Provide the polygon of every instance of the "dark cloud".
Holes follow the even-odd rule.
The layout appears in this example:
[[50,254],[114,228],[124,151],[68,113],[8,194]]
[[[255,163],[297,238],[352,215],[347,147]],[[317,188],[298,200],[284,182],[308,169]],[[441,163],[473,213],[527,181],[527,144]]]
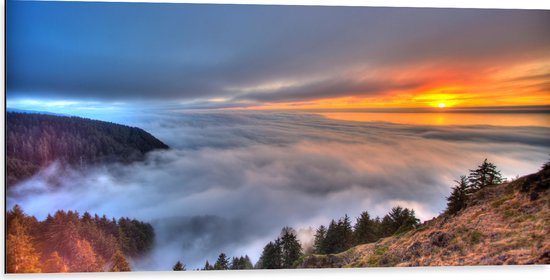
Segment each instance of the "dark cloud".
[[[137,269],[167,270],[180,258],[191,268],[201,267],[206,259],[213,261],[221,251],[231,256],[247,254],[256,262],[264,244],[276,237],[283,226],[292,226],[297,229],[324,224],[347,213],[353,218],[366,209],[373,215],[383,215],[396,204],[414,208],[421,219],[429,219],[444,209],[446,197],[454,180],[486,158],[496,163],[507,178],[536,171],[547,159],[550,145],[540,142],[541,137],[550,135],[550,128],[524,127],[425,127],[380,123],[364,123],[324,119],[318,115],[274,112],[228,112],[147,113],[139,115],[138,119],[127,119],[126,124],[143,127],[170,145],[172,150],[150,153],[145,161],[126,165],[95,166],[84,171],[63,170],[54,165],[35,177],[14,187],[7,196],[8,208],[17,202],[29,213],[42,218],[58,209],[73,209],[118,217],[127,216],[152,222],[157,232],[155,250],[146,259],[134,260]],[[303,233],[303,242],[309,242],[312,237]]]
[[[142,3],[85,3],[10,1],[7,11],[7,93],[9,99],[28,98],[113,100],[179,100],[203,102],[211,97],[223,97],[229,100],[242,96],[259,101],[294,101],[318,97],[336,97],[348,92],[370,94],[390,89],[415,87],[416,82],[395,82],[393,76],[404,69],[415,72],[427,65],[447,69],[484,69],[519,60],[538,59],[549,56],[550,32],[547,27],[550,20],[550,11],[520,10],[445,9],[342,7],[162,4]],[[241,90],[279,81],[295,81],[303,85],[269,92],[245,92]],[[377,82],[358,82],[347,77],[360,71],[387,73]]]
[[264,102],[281,102],[304,101],[327,98],[331,98],[349,96],[361,97],[385,94],[398,90],[412,90],[418,88],[426,83],[422,81],[397,81],[371,80],[350,80],[346,78],[332,79],[303,84],[296,86],[289,86],[278,89],[261,92],[256,92],[239,96],[235,99],[240,99]]

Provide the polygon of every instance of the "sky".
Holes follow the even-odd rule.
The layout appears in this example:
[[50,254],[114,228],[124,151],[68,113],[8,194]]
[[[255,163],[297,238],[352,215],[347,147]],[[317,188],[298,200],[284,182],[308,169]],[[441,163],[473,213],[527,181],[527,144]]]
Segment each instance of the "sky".
[[[495,10],[173,4],[7,1],[7,107],[89,117],[143,128],[170,146],[170,150],[149,152],[145,160],[126,165],[107,163],[75,171],[55,163],[7,192],[8,208],[18,202],[26,212],[41,219],[59,209],[85,211],[116,217],[126,216],[153,223],[157,236],[153,251],[143,259],[132,261],[137,270],[168,270],[180,259],[190,268],[202,267],[206,259],[212,263],[221,251],[230,256],[248,255],[256,262],[265,243],[276,238],[283,226],[295,227],[304,246],[310,243],[313,229],[348,214],[354,220],[363,210],[380,217],[397,205],[412,208],[421,220],[428,220],[442,212],[454,181],[487,158],[496,164],[507,178],[533,173],[548,159],[550,84],[550,10]],[[448,112],[456,108],[460,114],[408,114],[418,109],[424,112]]]
[[9,0],[7,6],[7,106],[23,109],[42,109],[87,110],[129,107],[182,108],[283,109],[416,108],[550,105],[550,10],[509,10],[402,8],[225,5],[15,1]]

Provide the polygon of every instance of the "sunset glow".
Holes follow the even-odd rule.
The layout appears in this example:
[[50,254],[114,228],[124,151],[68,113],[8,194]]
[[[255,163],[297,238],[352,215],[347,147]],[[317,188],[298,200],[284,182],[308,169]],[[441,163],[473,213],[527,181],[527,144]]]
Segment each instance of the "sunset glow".
[[547,264],[550,240],[541,227],[547,226],[549,192],[543,187],[550,179],[550,10],[377,7],[313,5],[188,4],[169,1],[77,1],[7,0],[5,14],[5,245],[6,273],[25,273],[220,270],[395,266],[446,266]]

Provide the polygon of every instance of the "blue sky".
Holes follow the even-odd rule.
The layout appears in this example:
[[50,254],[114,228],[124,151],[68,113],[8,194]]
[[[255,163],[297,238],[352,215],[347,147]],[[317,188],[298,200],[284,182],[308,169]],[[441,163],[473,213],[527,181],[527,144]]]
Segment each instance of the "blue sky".
[[[549,11],[507,10],[439,9],[224,5],[7,1],[7,106],[45,109],[49,107],[75,107],[104,108],[136,104],[166,108],[225,108],[274,104],[296,104],[302,106],[326,99],[354,98],[367,101],[357,103],[360,108],[377,98],[396,104],[395,100],[431,90],[437,84],[471,82],[473,74],[484,75],[494,68],[525,65],[539,61],[536,69],[520,73],[510,79],[530,77],[530,82],[538,86],[529,93],[535,97],[548,92],[550,50]],[[535,99],[534,104],[508,104],[513,105],[547,105],[546,100]],[[482,89],[489,93],[495,89]]]

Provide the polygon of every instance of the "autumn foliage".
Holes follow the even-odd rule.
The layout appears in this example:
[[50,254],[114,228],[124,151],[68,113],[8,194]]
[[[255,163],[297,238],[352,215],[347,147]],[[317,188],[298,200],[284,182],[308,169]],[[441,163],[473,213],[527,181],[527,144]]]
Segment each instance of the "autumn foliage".
[[7,212],[7,273],[27,273],[86,272],[115,271],[130,271],[130,266],[126,258],[140,256],[151,249],[155,232],[150,224],[126,218],[114,219],[109,219],[105,216],[91,215],[87,212],[80,216],[78,212],[70,211],[57,211],[54,215],[50,215],[43,221],[38,221],[35,217],[26,215],[20,207],[16,205],[12,210]]

